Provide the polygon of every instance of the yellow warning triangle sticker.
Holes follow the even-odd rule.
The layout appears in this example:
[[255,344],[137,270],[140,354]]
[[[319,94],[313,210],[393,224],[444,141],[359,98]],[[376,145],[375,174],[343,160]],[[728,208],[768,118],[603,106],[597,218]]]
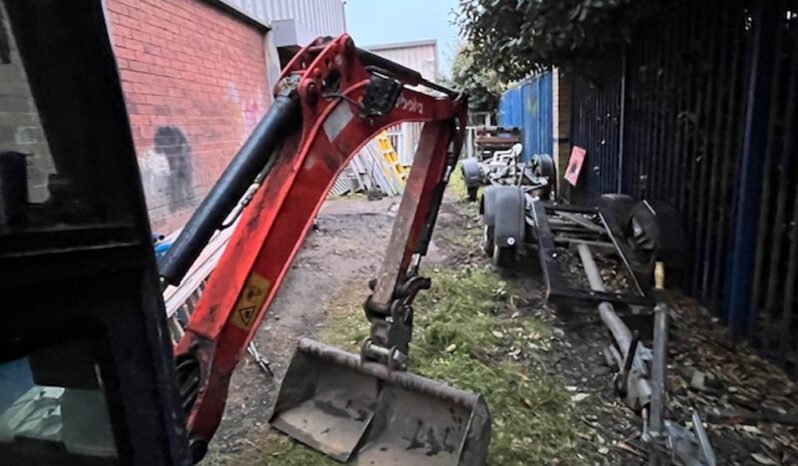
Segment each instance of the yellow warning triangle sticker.
[[254,305],[249,307],[238,309],[238,313],[242,323],[248,327],[252,325],[256,311]]
[[248,279],[231,316],[231,324],[243,330],[249,330],[255,321],[259,312],[263,306],[271,288],[271,282],[264,277],[258,274],[253,272]]

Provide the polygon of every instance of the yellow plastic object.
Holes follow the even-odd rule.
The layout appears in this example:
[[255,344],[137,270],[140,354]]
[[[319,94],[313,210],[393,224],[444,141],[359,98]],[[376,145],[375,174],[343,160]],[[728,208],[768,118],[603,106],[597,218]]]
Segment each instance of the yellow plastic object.
[[665,279],[665,270],[664,263],[660,261],[656,261],[654,276],[655,280],[655,287],[658,289],[664,289]]
[[383,131],[377,137],[378,144],[383,157],[386,161],[396,177],[403,186],[407,177],[408,170],[400,163],[399,158],[387,134],[387,132]]

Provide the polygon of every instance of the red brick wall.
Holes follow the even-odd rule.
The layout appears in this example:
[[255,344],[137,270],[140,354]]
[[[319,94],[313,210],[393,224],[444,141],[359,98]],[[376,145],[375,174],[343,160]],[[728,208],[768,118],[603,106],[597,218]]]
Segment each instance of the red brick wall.
[[558,183],[561,193],[566,187],[566,183],[562,180],[569,162],[571,151],[571,112],[572,78],[567,72],[559,68],[555,68],[552,72],[553,76],[553,84],[552,88],[553,98],[553,139],[554,137],[553,155],[559,180]]
[[267,85],[267,62],[264,31],[203,0],[106,0],[111,34],[126,100],[152,224],[155,231],[167,233],[181,226],[237,151],[269,104],[272,95]]

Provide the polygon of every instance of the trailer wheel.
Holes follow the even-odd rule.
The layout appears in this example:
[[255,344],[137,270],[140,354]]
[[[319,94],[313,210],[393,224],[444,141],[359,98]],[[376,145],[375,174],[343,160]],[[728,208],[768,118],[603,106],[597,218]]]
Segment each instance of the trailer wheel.
[[467,197],[470,202],[474,202],[477,200],[478,196],[478,187],[467,187]]
[[512,266],[515,261],[515,247],[500,247],[494,244],[493,255],[492,254],[493,263],[496,267],[501,268],[507,268]]
[[534,154],[532,161],[532,170],[537,177],[547,178],[549,184],[540,193],[540,198],[546,200],[557,197],[557,177],[555,164],[553,158],[547,154]]
[[495,238],[494,225],[483,225],[483,231],[482,244],[483,251],[486,257],[492,257],[494,250],[495,242],[494,238]]

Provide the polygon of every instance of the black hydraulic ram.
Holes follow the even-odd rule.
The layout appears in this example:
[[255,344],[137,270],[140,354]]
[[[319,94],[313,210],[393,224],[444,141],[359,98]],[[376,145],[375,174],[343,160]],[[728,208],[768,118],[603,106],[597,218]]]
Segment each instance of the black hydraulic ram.
[[[462,91],[453,90],[430,81],[423,78],[420,72],[409,68],[366,50],[360,48],[356,48],[356,54],[361,63],[368,69],[375,70],[383,74],[397,78],[401,80],[403,85],[414,86],[420,85],[436,91],[441,92],[451,97],[457,97]],[[321,52],[326,46],[326,44],[312,46],[308,49],[312,52]]]
[[412,86],[421,85],[433,90],[441,92],[452,97],[456,97],[460,92],[440,85],[424,79],[418,71],[411,69],[368,51],[363,49],[358,48],[356,53],[359,59],[365,66],[379,69],[402,80],[403,84]]
[[277,96],[257,126],[192,216],[159,264],[160,274],[166,284],[178,285],[217,229],[221,227],[225,219],[236,206],[256,178],[266,167],[283,137],[288,132],[298,123],[301,108],[293,90],[287,90]]

